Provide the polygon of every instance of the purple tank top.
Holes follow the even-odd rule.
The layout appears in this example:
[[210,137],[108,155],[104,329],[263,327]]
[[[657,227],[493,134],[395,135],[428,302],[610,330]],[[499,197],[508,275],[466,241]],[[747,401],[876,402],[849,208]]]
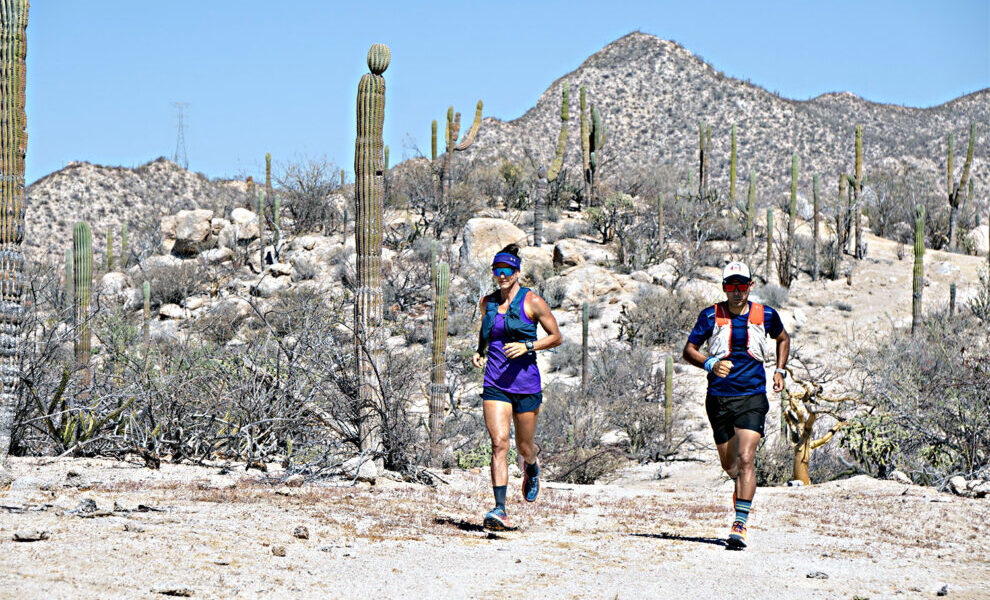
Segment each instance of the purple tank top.
[[[504,314],[496,313],[491,333],[491,340],[489,344],[483,386],[488,387],[493,387],[505,392],[520,394],[533,394],[541,392],[542,388],[540,372],[536,360],[535,354],[527,354],[511,360],[504,355],[504,347],[506,335]],[[532,323],[531,319],[526,315],[525,310],[520,310],[520,319]]]

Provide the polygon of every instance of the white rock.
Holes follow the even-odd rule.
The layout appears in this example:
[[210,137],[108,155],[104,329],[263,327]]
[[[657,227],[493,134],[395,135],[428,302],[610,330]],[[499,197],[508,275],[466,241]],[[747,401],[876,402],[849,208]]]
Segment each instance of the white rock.
[[941,262],[936,268],[936,273],[940,275],[950,275],[960,270],[960,267],[958,265],[948,262]]
[[795,308],[792,314],[794,322],[798,325],[802,326],[806,323],[807,319],[806,313],[800,308]]
[[184,319],[187,315],[186,310],[175,304],[169,303],[161,306],[159,310],[159,315],[161,319]]
[[908,485],[912,484],[911,480],[906,474],[899,470],[895,470],[890,473],[889,479],[900,483]]
[[990,249],[990,232],[988,232],[988,228],[984,225],[968,232],[965,237],[966,241],[975,248],[978,254],[987,254]]
[[967,482],[965,478],[957,475],[949,479],[949,488],[954,494],[961,495],[967,495]]
[[277,277],[265,275],[252,291],[254,295],[264,298],[269,298],[275,295],[280,291],[287,288],[291,285],[291,279],[288,277]]
[[805,485],[803,481],[799,480],[790,480],[792,481],[788,481],[787,485],[790,487],[800,487]]
[[183,305],[185,309],[192,310],[196,310],[204,306],[206,302],[206,298],[202,296],[191,296],[183,299]]
[[322,236],[305,235],[296,238],[290,243],[290,249],[297,250],[301,249],[309,251],[315,248]]
[[179,254],[196,254],[215,245],[217,240],[213,235],[212,221],[214,212],[210,210],[198,209],[194,210],[183,210],[175,215],[175,243],[172,251]]
[[620,280],[609,270],[598,266],[586,264],[575,268],[560,277],[565,287],[563,306],[568,307],[580,306],[584,302],[592,302],[601,301],[603,296],[610,293],[620,291],[622,287]]
[[221,246],[204,251],[200,256],[209,264],[219,264],[227,261],[233,259],[233,250],[229,247],[223,246],[221,243]]
[[232,324],[250,315],[254,312],[249,303],[241,298],[232,296],[223,299],[208,309],[211,316],[223,318]]
[[110,272],[105,274],[100,278],[99,289],[102,294],[112,297],[116,297],[122,295],[129,286],[128,279],[125,274],[118,272]]
[[630,277],[635,281],[648,284],[653,284],[654,282],[653,278],[650,274],[645,271],[635,271],[630,273]]
[[277,277],[286,276],[291,276],[293,269],[292,265],[287,263],[278,262],[270,265],[268,268],[269,273]]
[[[152,270],[177,267],[181,265],[183,261],[179,258],[168,254],[162,255],[153,255],[145,259],[141,266],[146,270]],[[132,277],[140,277],[140,268],[136,266],[131,270]]]
[[558,269],[581,265],[586,261],[576,240],[572,239],[564,239],[559,241],[554,245],[553,252],[553,266]]
[[977,483],[969,490],[973,495],[978,498],[982,498],[987,497],[990,493],[990,480],[977,480]]
[[463,267],[475,262],[490,263],[492,257],[499,250],[507,245],[515,243],[521,246],[527,245],[527,234],[510,222],[502,219],[479,217],[470,219],[461,231],[462,243],[460,251],[460,260]]
[[356,457],[345,462],[342,466],[343,472],[346,477],[356,478],[359,481],[371,483],[375,483],[378,475],[378,471],[374,462],[366,458]]
[[231,210],[231,219],[235,232],[235,236],[238,241],[253,240],[259,236],[258,215],[250,210],[240,207]]

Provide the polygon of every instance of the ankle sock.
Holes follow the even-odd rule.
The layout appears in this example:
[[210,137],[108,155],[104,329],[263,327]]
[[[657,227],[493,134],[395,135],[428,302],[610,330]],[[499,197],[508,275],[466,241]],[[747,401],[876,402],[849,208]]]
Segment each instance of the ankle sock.
[[735,522],[741,522],[744,526],[747,522],[749,514],[751,510],[752,499],[746,500],[735,498]]
[[535,477],[539,475],[539,468],[538,463],[532,463],[532,464],[524,462],[525,466],[525,472],[526,476],[531,477]]
[[507,486],[503,485],[504,486],[493,486],[493,489],[495,498],[496,508],[500,508],[505,509],[506,496]]

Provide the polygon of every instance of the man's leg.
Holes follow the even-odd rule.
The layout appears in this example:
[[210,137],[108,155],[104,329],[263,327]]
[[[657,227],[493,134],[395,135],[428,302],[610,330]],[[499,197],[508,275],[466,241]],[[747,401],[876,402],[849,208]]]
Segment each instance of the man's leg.
[[739,466],[737,461],[738,449],[738,437],[734,435],[726,442],[716,445],[721,466],[730,479],[737,479],[739,472]]
[[756,489],[755,460],[756,449],[761,436],[759,432],[747,429],[735,428],[736,451],[736,464],[738,468],[734,498],[734,506],[735,514],[728,541],[731,546],[737,548],[745,548],[746,527]]

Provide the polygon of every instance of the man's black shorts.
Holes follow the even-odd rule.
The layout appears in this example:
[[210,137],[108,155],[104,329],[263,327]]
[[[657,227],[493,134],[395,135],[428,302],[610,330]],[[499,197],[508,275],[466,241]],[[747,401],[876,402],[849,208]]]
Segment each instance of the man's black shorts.
[[764,435],[765,418],[769,410],[769,403],[765,393],[744,396],[735,396],[731,397],[706,395],[706,411],[713,430],[715,444],[721,444],[730,440],[735,434],[735,428],[751,430]]

